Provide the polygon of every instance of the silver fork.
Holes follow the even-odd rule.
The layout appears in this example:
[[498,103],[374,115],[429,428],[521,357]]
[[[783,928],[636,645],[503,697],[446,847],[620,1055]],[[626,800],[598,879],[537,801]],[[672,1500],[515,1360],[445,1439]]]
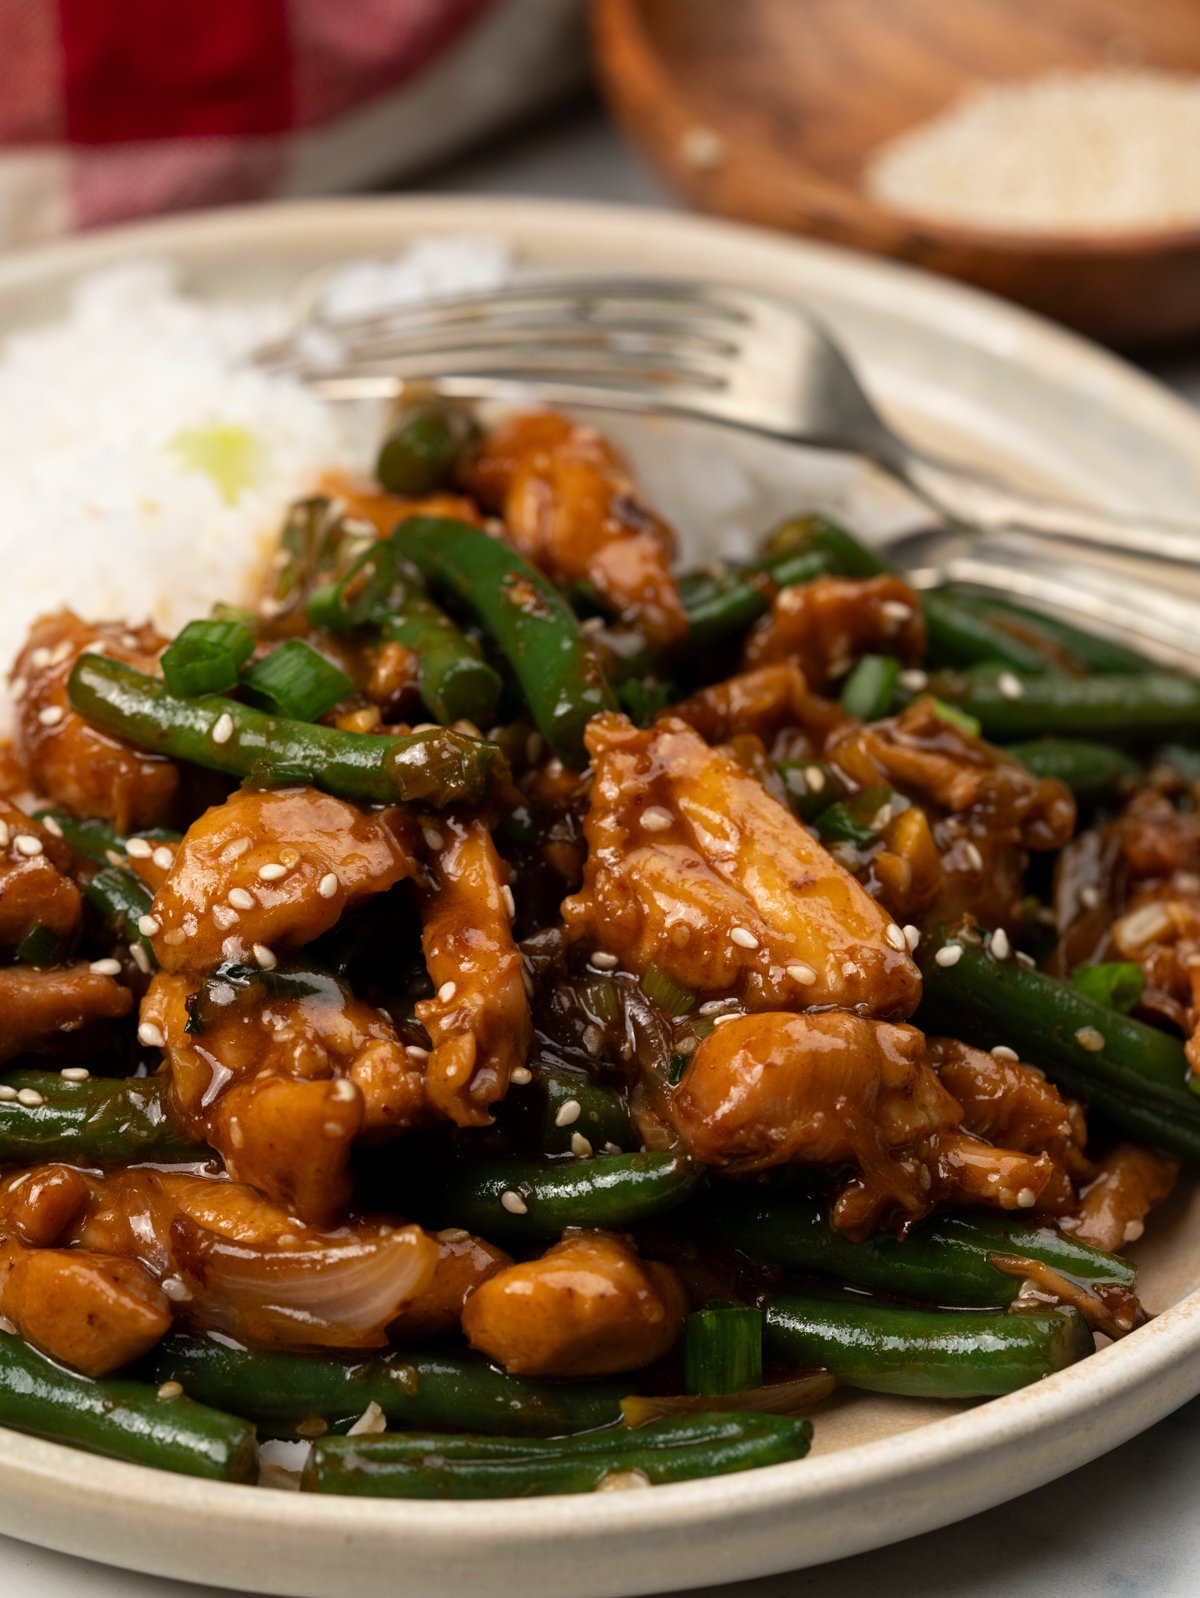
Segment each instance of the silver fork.
[[704,420],[774,438],[863,455],[899,480],[948,524],[888,541],[888,558],[920,584],[951,581],[1011,594],[1123,635],[1162,659],[1196,666],[1200,653],[1200,525],[1121,515],[1028,494],[970,468],[929,455],[906,442],[879,414],[841,348],[812,313],[795,301],[746,287],[672,278],[531,277],[499,289],[422,302],[352,319],[330,320],[320,308],[326,273],[302,284],[297,325],[289,336],[257,351],[262,366],[294,375],[333,400],[393,398],[413,389],[458,398],[530,401],[622,411],[650,411]]

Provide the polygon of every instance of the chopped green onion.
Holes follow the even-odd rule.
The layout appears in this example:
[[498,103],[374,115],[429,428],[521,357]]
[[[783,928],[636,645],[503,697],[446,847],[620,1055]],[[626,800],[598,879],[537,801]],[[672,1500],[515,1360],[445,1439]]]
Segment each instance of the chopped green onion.
[[845,797],[847,786],[832,768],[818,761],[780,761],[776,767],[785,788],[789,805],[795,815],[807,822],[811,822],[832,804]]
[[621,1010],[620,998],[616,984],[609,978],[598,977],[590,979],[582,985],[579,991],[584,1008],[600,1022],[615,1023],[620,1019]]
[[955,727],[971,736],[979,737],[982,731],[981,724],[977,718],[955,706],[933,695],[928,695],[927,701],[935,716],[947,724]]
[[94,874],[83,886],[84,897],[123,940],[141,949],[147,963],[146,969],[154,969],[157,963],[149,939],[139,931],[139,920],[150,912],[154,896],[135,874],[128,868],[109,866]]
[[240,621],[214,619],[189,621],[164,652],[161,663],[164,680],[170,692],[181,697],[192,697],[209,693],[225,693],[237,685],[239,671],[253,651],[254,639],[248,627]]
[[667,1015],[681,1016],[689,1012],[696,1005],[696,994],[678,982],[658,966],[651,963],[641,979],[641,987],[647,998]]
[[65,941],[43,923],[38,922],[21,940],[16,949],[17,959],[25,964],[36,967],[47,967],[59,962],[65,951]]
[[390,493],[411,497],[429,494],[446,482],[460,453],[477,438],[478,428],[470,412],[460,406],[434,402],[412,406],[401,413],[381,448],[377,459],[376,474],[382,486]]
[[901,662],[893,656],[865,655],[855,665],[845,680],[840,698],[842,707],[849,715],[864,721],[873,721],[887,715],[891,708],[901,669]]
[[707,1307],[686,1317],[684,1338],[685,1384],[688,1394],[720,1396],[759,1387],[762,1383],[764,1318],[760,1309],[740,1306]]
[[335,632],[347,631],[365,625],[378,617],[387,608],[387,602],[396,581],[396,550],[390,540],[377,540],[361,550],[344,573],[334,581],[315,588],[307,601],[306,612],[311,623]]
[[315,721],[353,692],[353,684],[342,671],[302,640],[291,639],[278,646],[242,674],[242,685],[255,703],[279,715],[302,721]]
[[1129,1014],[1140,1002],[1146,983],[1145,974],[1140,966],[1132,962],[1108,962],[1077,967],[1071,975],[1071,984],[1078,992],[1120,1014]]
[[648,678],[631,678],[618,686],[617,694],[622,706],[639,727],[649,726],[657,716],[680,696],[675,685]]

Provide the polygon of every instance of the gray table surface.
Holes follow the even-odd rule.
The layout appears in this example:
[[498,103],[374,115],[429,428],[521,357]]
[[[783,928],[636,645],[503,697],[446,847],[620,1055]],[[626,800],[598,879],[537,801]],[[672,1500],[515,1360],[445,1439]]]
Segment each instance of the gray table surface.
[[[717,1598],[883,1598],[1043,1598],[1193,1598],[1200,1586],[1200,1521],[1194,1513],[1194,1484],[1200,1473],[1200,1404],[1199,1399],[1122,1448],[1060,1481],[953,1527],[832,1565],[709,1591]],[[493,145],[487,155],[460,161],[420,186],[428,192],[517,194],[612,201],[647,206],[671,206],[671,198],[632,159],[597,111],[576,111]],[[0,1594],[35,1598],[213,1598],[212,1589],[129,1574],[0,1538]],[[1200,349],[1157,360],[1150,370],[1200,406]]]

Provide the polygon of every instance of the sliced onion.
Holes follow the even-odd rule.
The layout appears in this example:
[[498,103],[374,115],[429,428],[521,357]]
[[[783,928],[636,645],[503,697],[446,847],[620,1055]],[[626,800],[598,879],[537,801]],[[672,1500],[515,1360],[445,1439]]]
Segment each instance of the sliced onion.
[[386,1345],[386,1326],[413,1303],[432,1281],[438,1257],[437,1245],[418,1227],[379,1228],[287,1249],[243,1245],[180,1216],[171,1230],[175,1253],[194,1293],[186,1312],[195,1324],[225,1333],[249,1344],[280,1347],[368,1348]]
[[658,1419],[679,1414],[724,1412],[750,1412],[787,1415],[801,1414],[814,1404],[826,1399],[838,1384],[833,1372],[818,1368],[790,1378],[730,1395],[711,1396],[697,1395],[630,1396],[621,1400],[622,1413],[628,1427],[637,1427]]

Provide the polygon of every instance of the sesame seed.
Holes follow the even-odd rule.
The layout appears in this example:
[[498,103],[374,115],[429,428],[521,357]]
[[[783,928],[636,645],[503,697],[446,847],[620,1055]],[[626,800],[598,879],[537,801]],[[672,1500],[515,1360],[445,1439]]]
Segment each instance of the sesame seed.
[[20,1104],[26,1107],[38,1107],[44,1103],[44,1096],[36,1090],[31,1088],[21,1088],[17,1094],[17,1099]]
[[120,974],[121,966],[119,961],[114,958],[102,958],[89,963],[89,971],[93,974],[104,976],[115,976]]
[[251,947],[257,965],[264,970],[273,970],[277,964],[277,958],[273,951],[267,946],[261,943],[256,943]]
[[594,951],[590,958],[590,963],[597,969],[608,971],[616,969],[619,962],[616,955],[602,951]]
[[38,712],[38,720],[41,725],[51,727],[58,725],[65,718],[65,711],[63,707],[58,705],[48,705]]
[[212,918],[219,929],[227,930],[238,922],[238,917],[235,911],[224,905],[215,905],[212,910]]
[[162,1048],[165,1042],[165,1038],[161,1029],[151,1021],[142,1021],[139,1026],[137,1032],[138,1040],[147,1047]]
[[244,1133],[239,1121],[231,1117],[228,1127],[229,1140],[232,1147],[236,1149],[241,1148],[244,1144]]
[[1132,1243],[1141,1238],[1145,1229],[1142,1221],[1134,1219],[1126,1223],[1123,1233],[1123,1242]]
[[729,1012],[716,1016],[713,1021],[714,1028],[721,1026],[736,1019],[740,1018],[741,1012]]
[[451,1003],[457,993],[457,984],[453,981],[447,981],[441,985],[437,991],[437,998],[441,1003],[446,1004]]
[[1018,964],[1027,969],[1036,969],[1036,962],[1031,955],[1026,952],[1021,950],[1016,950],[1014,956]]
[[148,859],[152,857],[153,847],[148,840],[138,837],[130,837],[126,844],[126,853],[130,859]]
[[183,1281],[179,1277],[170,1276],[163,1279],[160,1285],[165,1295],[174,1302],[187,1302],[191,1297],[191,1293]]
[[430,850],[439,851],[444,848],[445,840],[442,834],[432,826],[424,825],[422,829],[423,838],[426,845]]
[[990,951],[993,957],[997,960],[1003,961],[1008,959],[1012,952],[1010,940],[1005,929],[1001,927],[996,929],[992,934],[990,942]]
[[134,943],[128,946],[130,956],[134,963],[143,974],[149,975],[151,970],[150,958],[142,944]]
[[884,601],[880,607],[882,615],[888,620],[899,623],[907,621],[912,615],[912,609],[910,605],[902,601],[892,599]]
[[1006,671],[999,674],[996,680],[998,690],[1002,697],[1008,700],[1018,700],[1023,697],[1024,689],[1019,679],[1011,672]]
[[1019,1190],[1016,1196],[1017,1205],[1022,1208],[1032,1208],[1036,1201],[1036,1194],[1032,1188],[1024,1187]]
[[501,896],[506,912],[510,918],[514,917],[516,912],[515,902],[511,887],[504,885],[501,890]]
[[705,1000],[699,1007],[697,1013],[702,1016],[708,1016],[718,1014],[725,1010],[728,1001],[724,999]]
[[739,947],[749,950],[757,949],[760,945],[759,940],[750,930],[741,926],[734,926],[730,932],[731,941]]
[[318,892],[320,896],[327,899],[335,896],[339,887],[338,879],[335,873],[329,872],[322,877],[318,886]]
[[1099,888],[1093,885],[1088,885],[1080,890],[1079,901],[1084,908],[1091,910],[1098,908],[1101,902],[1101,892]]
[[640,819],[642,827],[646,830],[652,832],[659,832],[667,830],[673,825],[673,819],[671,813],[663,807],[651,806],[642,812]]
[[81,1083],[89,1080],[91,1073],[86,1067],[67,1067],[60,1071],[61,1078],[65,1081],[75,1083]]
[[513,1069],[510,1074],[510,1081],[514,1084],[521,1086],[526,1085],[532,1081],[532,1073],[527,1066],[518,1066]]
[[175,1380],[169,1380],[164,1382],[158,1387],[156,1396],[159,1400],[166,1401],[176,1399],[183,1396],[184,1390],[182,1384]]
[[805,768],[804,776],[809,790],[816,794],[822,792],[826,785],[826,773],[818,766],[813,765]]
[[809,965],[802,963],[794,963],[788,965],[786,969],[788,976],[801,985],[813,984],[817,979],[817,971]]
[[158,919],[150,913],[140,916],[137,924],[139,933],[143,936],[149,938],[155,936],[161,929],[161,925]]
[[119,851],[114,849],[105,849],[105,858],[108,864],[114,867],[121,868],[127,864],[127,857]]
[[905,952],[909,949],[904,931],[896,923],[890,923],[886,926],[884,935],[886,941],[891,947],[899,952]]
[[32,666],[36,669],[44,669],[51,663],[52,651],[44,646],[39,646],[32,651],[30,658]]
[[280,861],[270,861],[259,867],[257,875],[262,881],[277,881],[287,875],[287,868]]
[[500,1198],[500,1203],[505,1210],[514,1215],[524,1215],[528,1213],[528,1206],[518,1193],[510,1189],[503,1192]]
[[40,839],[30,834],[18,834],[13,841],[16,848],[20,853],[28,857],[36,857],[44,854],[44,847]]
[[405,1052],[407,1056],[415,1060],[423,1061],[429,1059],[430,1051],[419,1045],[410,1044],[405,1046]]
[[577,1130],[572,1135],[570,1141],[571,1152],[577,1157],[584,1158],[590,1157],[593,1153],[593,1149],[589,1140]]
[[0,1083],[0,1102],[15,1102],[18,1096],[16,1089],[7,1084]]
[[228,894],[228,903],[237,910],[249,910],[254,908],[256,903],[253,895],[247,890],[241,887],[233,887]]
[[222,712],[212,726],[210,733],[211,741],[218,746],[223,745],[231,739],[234,731],[234,722],[229,712]]
[[915,952],[920,942],[921,934],[919,929],[914,924],[905,924],[903,931],[906,942],[909,952]]
[[993,1057],[999,1060],[1015,1062],[1019,1060],[1019,1056],[1016,1050],[1006,1045],[1000,1044],[992,1047],[990,1051]]
[[555,1116],[555,1127],[564,1128],[578,1120],[582,1112],[581,1103],[575,1099],[570,1099],[561,1105]]
[[160,869],[165,871],[170,869],[174,862],[174,853],[167,845],[160,845],[154,849],[152,857],[153,864]]
[[439,1241],[449,1244],[465,1241],[470,1237],[470,1233],[464,1228],[458,1227],[451,1227],[440,1230],[436,1235]]
[[341,1078],[334,1081],[332,1088],[331,1096],[335,1101],[348,1102],[358,1098],[358,1089],[353,1082],[345,1078]]
[[948,943],[937,951],[934,957],[936,965],[944,968],[948,968],[958,964],[964,950],[960,944]]
[[923,691],[928,685],[928,677],[927,673],[917,668],[902,670],[897,679],[900,686],[908,691],[917,692]]
[[1088,1052],[1099,1052],[1105,1048],[1106,1040],[1103,1034],[1096,1028],[1092,1026],[1085,1026],[1076,1030],[1074,1036],[1077,1043]]
[[8,847],[10,840],[10,830],[7,822],[0,821],[0,847]]
[[964,845],[963,854],[971,868],[977,871],[983,870],[984,866],[983,856],[977,845],[973,841],[969,841]]
[[61,826],[53,816],[45,816],[41,822],[42,826],[51,836],[57,839],[62,839],[64,835]]

